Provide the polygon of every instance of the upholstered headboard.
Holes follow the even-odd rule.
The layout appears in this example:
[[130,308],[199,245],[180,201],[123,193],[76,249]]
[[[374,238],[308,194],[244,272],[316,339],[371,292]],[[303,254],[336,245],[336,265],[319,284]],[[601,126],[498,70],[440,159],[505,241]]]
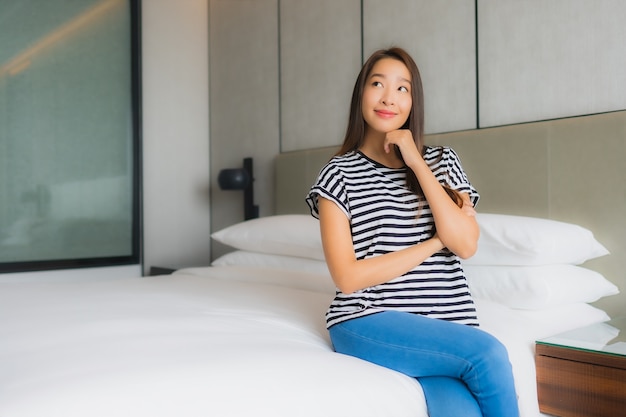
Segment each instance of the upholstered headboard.
[[[546,218],[579,224],[593,231],[597,239],[609,249],[612,255],[590,261],[585,266],[602,273],[622,290],[622,295],[607,298],[598,303],[611,314],[623,313],[626,302],[626,275],[621,259],[626,253],[626,111],[572,118],[426,136],[426,144],[450,146],[456,150],[471,181],[482,196],[477,208],[481,212],[512,214]],[[296,213],[309,213],[303,198],[324,164],[339,148],[329,147],[280,154],[276,161],[276,193],[275,210],[277,214]]]

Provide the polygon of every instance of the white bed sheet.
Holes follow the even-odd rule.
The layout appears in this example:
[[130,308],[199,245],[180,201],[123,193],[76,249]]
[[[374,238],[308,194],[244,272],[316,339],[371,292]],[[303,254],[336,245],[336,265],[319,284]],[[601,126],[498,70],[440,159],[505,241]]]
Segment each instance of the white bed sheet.
[[[324,325],[324,313],[331,298],[327,285],[306,274],[295,276],[293,272],[236,267],[186,269],[172,276],[85,282],[0,284],[0,416],[20,417],[149,416],[331,416],[336,415],[426,417],[427,413],[423,394],[418,382],[403,375],[360,360],[332,352]],[[517,311],[479,300],[478,305],[483,328],[500,338],[508,347],[514,369],[523,417],[538,417],[534,379],[533,340],[556,332],[609,318],[604,313],[585,304],[543,313]]]
[[[82,283],[26,284],[3,284],[0,293],[0,417],[175,416],[318,416],[322,415],[401,416],[427,416],[419,384],[401,374],[331,352],[323,322],[323,313],[329,301],[327,294],[274,286],[180,274],[173,276]],[[392,404],[377,401],[380,396],[395,398]]]

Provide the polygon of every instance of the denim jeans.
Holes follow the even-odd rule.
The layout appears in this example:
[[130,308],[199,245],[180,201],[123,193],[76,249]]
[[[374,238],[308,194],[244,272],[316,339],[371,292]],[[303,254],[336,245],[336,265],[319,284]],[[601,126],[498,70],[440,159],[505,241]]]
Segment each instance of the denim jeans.
[[387,311],[349,320],[332,326],[329,331],[334,348],[337,352],[356,357],[397,371],[418,379],[424,390],[430,417],[472,416],[493,417],[518,417],[519,414],[511,367],[506,349],[496,338],[478,328],[414,314],[396,311]]

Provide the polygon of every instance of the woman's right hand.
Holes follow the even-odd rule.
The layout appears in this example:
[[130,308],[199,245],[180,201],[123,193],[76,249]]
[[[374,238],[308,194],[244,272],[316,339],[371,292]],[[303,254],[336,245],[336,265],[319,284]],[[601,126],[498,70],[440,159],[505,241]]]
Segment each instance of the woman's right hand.
[[397,146],[400,151],[402,158],[407,166],[412,167],[418,163],[425,163],[422,156],[417,148],[411,131],[407,129],[400,129],[386,133],[384,141],[384,150],[388,153],[392,151],[393,145]]

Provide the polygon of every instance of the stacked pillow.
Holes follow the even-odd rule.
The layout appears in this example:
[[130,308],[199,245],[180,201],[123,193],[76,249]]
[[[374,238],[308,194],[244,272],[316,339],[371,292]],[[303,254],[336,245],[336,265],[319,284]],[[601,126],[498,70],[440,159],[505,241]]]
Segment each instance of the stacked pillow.
[[[507,215],[478,213],[477,218],[481,231],[477,252],[473,257],[462,262],[473,295],[477,298],[487,299],[518,309],[544,309],[567,304],[589,303],[609,295],[618,294],[618,289],[599,273],[580,266],[585,261],[608,254],[607,249],[598,242],[590,231],[577,225],[545,219]],[[308,215],[278,215],[245,221],[226,228],[212,234],[213,239],[237,249],[213,261],[212,266],[240,265],[309,272],[307,280],[316,275],[321,281],[330,279],[324,258],[319,229],[319,221]]]
[[328,274],[322,247],[318,221],[311,216],[303,215],[277,215],[249,220],[226,228],[212,234],[213,239],[237,249],[213,261],[212,266],[238,265],[268,267],[282,269],[299,270]]
[[212,238],[220,242],[240,250],[266,254],[291,256],[321,261],[325,260],[322,247],[319,226],[319,221],[308,215],[294,215],[279,215],[254,219],[233,225],[212,234]]
[[606,296],[617,294],[618,288],[599,273],[580,266],[585,261],[609,254],[608,250],[595,239],[591,231],[577,225],[547,219],[497,214],[488,214],[478,213],[477,218],[481,231],[477,252],[473,257],[462,262],[472,292],[475,297],[492,300],[513,308],[524,309],[544,309],[566,304],[589,303]]

